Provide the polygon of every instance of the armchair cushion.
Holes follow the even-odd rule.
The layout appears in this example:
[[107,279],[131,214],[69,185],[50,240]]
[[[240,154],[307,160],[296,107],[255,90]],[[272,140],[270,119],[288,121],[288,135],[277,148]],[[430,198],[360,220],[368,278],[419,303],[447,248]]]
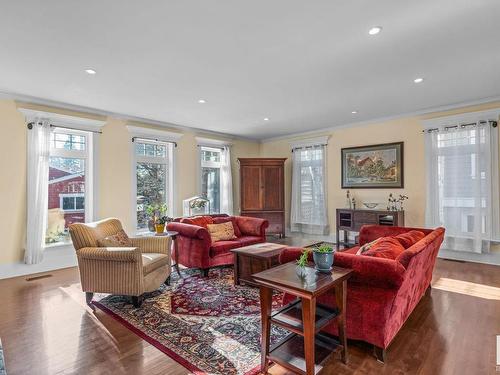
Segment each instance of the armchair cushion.
[[168,265],[170,262],[169,256],[165,254],[155,253],[142,253],[143,274],[146,275],[162,266]]
[[97,240],[97,243],[99,247],[132,247],[134,246],[132,242],[126,233],[123,229],[120,229],[116,234],[101,238]]

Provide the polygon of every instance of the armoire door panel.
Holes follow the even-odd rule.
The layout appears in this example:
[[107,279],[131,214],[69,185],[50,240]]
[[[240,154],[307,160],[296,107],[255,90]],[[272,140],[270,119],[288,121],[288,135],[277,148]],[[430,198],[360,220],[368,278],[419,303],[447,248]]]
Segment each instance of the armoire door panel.
[[241,174],[241,210],[258,210],[262,209],[261,175],[261,166],[241,166],[240,172]]
[[283,186],[282,182],[283,168],[280,166],[262,166],[262,188],[264,192],[263,197],[263,210],[283,210],[283,198],[282,193],[283,189],[279,187]]

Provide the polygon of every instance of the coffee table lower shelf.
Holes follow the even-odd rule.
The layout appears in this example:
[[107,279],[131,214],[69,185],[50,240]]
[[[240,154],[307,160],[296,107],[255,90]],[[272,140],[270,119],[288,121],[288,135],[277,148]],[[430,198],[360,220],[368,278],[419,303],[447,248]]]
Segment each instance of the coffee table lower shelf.
[[[304,341],[303,337],[294,333],[292,333],[271,347],[267,359],[299,374],[306,374],[306,365],[304,351]],[[343,347],[334,337],[320,332],[315,335],[315,374],[322,370],[325,363],[332,354],[340,351]]]

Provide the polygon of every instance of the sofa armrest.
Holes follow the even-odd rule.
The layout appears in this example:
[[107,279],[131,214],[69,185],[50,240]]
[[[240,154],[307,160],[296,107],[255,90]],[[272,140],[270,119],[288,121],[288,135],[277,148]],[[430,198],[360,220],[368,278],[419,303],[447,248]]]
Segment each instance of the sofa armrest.
[[420,231],[427,235],[433,231],[430,229],[419,228],[403,227],[386,226],[378,225],[363,225],[360,230],[359,235],[359,245],[361,246],[367,243],[375,240],[382,237],[394,236],[414,230]]
[[203,228],[204,227],[194,225],[176,222],[171,222],[167,224],[167,230],[174,231],[178,232],[180,236],[188,237],[194,239],[207,240],[211,244],[211,239],[207,229]]
[[352,269],[354,273],[349,282],[390,289],[399,287],[402,283],[404,279],[406,270],[399,262],[391,259],[379,258],[368,256],[340,252],[336,252],[334,256],[334,265],[339,267]]
[[170,254],[170,237],[164,236],[144,236],[142,237],[131,237],[130,239],[132,242],[133,246],[138,247],[142,253],[153,253]]
[[141,251],[136,247],[85,247],[77,250],[77,254],[78,258],[82,259],[95,260],[110,261],[121,262],[137,262],[142,264]]
[[235,216],[236,222],[242,234],[252,236],[257,236],[265,238],[265,231],[269,224],[268,220],[264,219],[247,216]]

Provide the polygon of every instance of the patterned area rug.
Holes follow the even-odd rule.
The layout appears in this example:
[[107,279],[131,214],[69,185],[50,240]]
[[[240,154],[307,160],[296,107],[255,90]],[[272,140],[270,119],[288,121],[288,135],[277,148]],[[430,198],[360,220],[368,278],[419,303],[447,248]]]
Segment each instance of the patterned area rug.
[[[233,273],[231,268],[212,269],[208,278],[202,278],[197,271],[190,270],[184,271],[182,279],[174,278],[170,287],[166,286],[148,295],[141,308],[134,308],[128,298],[117,296],[108,296],[95,303],[97,307],[112,316],[128,328],[191,371],[197,374],[245,375],[258,374],[260,367],[260,315],[259,292],[257,288],[233,285]],[[279,340],[289,333],[285,330],[273,327],[271,338],[271,344]],[[273,298],[273,308],[280,307],[281,296],[276,294]]]

